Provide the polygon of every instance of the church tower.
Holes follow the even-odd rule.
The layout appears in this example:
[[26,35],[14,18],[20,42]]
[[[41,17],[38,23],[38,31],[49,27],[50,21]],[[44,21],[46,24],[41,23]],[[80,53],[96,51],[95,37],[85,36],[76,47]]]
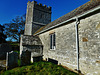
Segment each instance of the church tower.
[[51,22],[51,7],[47,7],[46,5],[43,6],[40,2],[38,5],[36,1],[31,1],[33,2],[28,1],[27,6],[27,12],[26,17],[25,30],[24,35],[33,35],[37,30],[43,26],[44,26],[49,23]]

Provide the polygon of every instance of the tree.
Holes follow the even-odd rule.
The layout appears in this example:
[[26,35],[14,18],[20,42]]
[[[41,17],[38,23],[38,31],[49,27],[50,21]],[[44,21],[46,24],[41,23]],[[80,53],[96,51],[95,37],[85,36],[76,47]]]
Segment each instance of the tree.
[[3,28],[5,27],[0,24],[0,44],[3,43],[7,42],[4,40],[7,38],[6,35],[4,35],[3,31],[5,30]]
[[20,40],[21,33],[22,35],[24,33],[25,19],[25,15],[21,16],[17,16],[13,19],[11,19],[13,20],[9,23],[4,24],[5,28],[5,29],[4,33],[8,36],[7,37],[10,41],[14,41],[19,42]]

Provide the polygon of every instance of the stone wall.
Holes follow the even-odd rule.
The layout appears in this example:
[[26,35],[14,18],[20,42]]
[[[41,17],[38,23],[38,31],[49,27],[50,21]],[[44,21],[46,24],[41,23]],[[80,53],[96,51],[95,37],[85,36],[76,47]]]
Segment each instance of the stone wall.
[[27,50],[26,51],[22,51],[21,59],[21,63],[22,67],[24,65],[29,65],[31,62],[31,52]]
[[27,35],[32,35],[39,29],[43,26],[51,22],[51,7],[47,7],[45,4],[44,6],[40,3],[35,2],[37,1],[31,1],[33,2],[28,1],[27,6],[27,12],[26,17],[25,30],[24,34]]
[[[40,35],[39,36],[43,44],[43,49],[44,61],[47,57],[47,59],[50,58],[51,58],[58,61],[58,64],[61,64],[73,69],[73,70],[77,68],[77,63],[75,62],[77,62],[76,58],[77,60],[76,51],[76,44],[75,39],[76,41],[75,36],[75,25],[74,27],[75,23],[75,22],[68,25],[57,28],[47,32]],[[50,50],[50,35],[49,34],[53,32],[55,32],[56,38],[56,49],[54,50]]]
[[[62,26],[51,30],[41,34],[39,36],[42,42],[43,46],[43,55],[44,55],[43,59],[45,60],[49,58],[53,59],[58,61],[58,64],[60,64],[68,67],[73,70],[77,69],[77,58],[76,45],[75,24],[77,23],[73,22],[72,23],[66,24]],[[100,75],[100,13],[97,13],[91,16],[85,17],[85,18],[80,20],[80,23],[78,27],[79,35],[79,54],[80,52],[79,57],[80,55],[79,60],[79,67],[82,73],[88,75]],[[56,38],[56,49],[54,50],[50,50],[50,36],[49,34],[53,32],[55,32]]]
[[27,35],[26,37],[26,35],[22,35],[21,37],[20,46],[20,56],[24,56],[23,55],[22,51],[30,51],[31,53],[31,60],[33,63],[33,57],[35,56],[39,56],[37,55],[42,56],[43,54],[43,47],[41,42],[39,38],[35,36],[31,36]]
[[89,75],[100,75],[100,13],[97,14],[93,15],[92,16],[81,20],[79,26],[79,40],[80,54],[80,61],[79,59],[80,65],[80,70],[84,71],[82,72],[86,74],[87,73]]

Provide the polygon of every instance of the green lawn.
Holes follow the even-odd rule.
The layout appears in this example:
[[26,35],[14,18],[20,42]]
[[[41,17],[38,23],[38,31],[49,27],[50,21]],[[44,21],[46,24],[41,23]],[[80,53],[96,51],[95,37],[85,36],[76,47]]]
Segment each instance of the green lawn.
[[66,69],[61,66],[59,66],[55,64],[48,62],[36,62],[32,64],[27,66],[19,67],[15,68],[11,70],[6,71],[0,74],[3,75],[79,75]]

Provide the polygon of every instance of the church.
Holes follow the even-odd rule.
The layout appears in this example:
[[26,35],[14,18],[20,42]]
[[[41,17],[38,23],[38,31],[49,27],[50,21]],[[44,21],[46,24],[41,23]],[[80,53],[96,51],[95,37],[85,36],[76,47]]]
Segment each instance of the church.
[[52,10],[51,12],[51,7],[47,7],[46,5],[42,5],[41,3],[37,3],[36,1],[31,1],[33,2],[28,1],[27,6],[26,22],[25,27],[24,35],[21,36],[20,47],[20,55],[22,55],[22,52],[27,50],[31,52],[31,61],[35,62],[34,61],[34,57],[41,57],[44,59],[42,60],[51,61],[55,61],[58,65],[62,65],[67,67],[72,70],[75,71],[81,72],[82,74],[89,75],[100,75],[100,0],[90,0],[90,1],[77,8],[65,15],[55,20],[56,21],[51,22],[51,16]]

